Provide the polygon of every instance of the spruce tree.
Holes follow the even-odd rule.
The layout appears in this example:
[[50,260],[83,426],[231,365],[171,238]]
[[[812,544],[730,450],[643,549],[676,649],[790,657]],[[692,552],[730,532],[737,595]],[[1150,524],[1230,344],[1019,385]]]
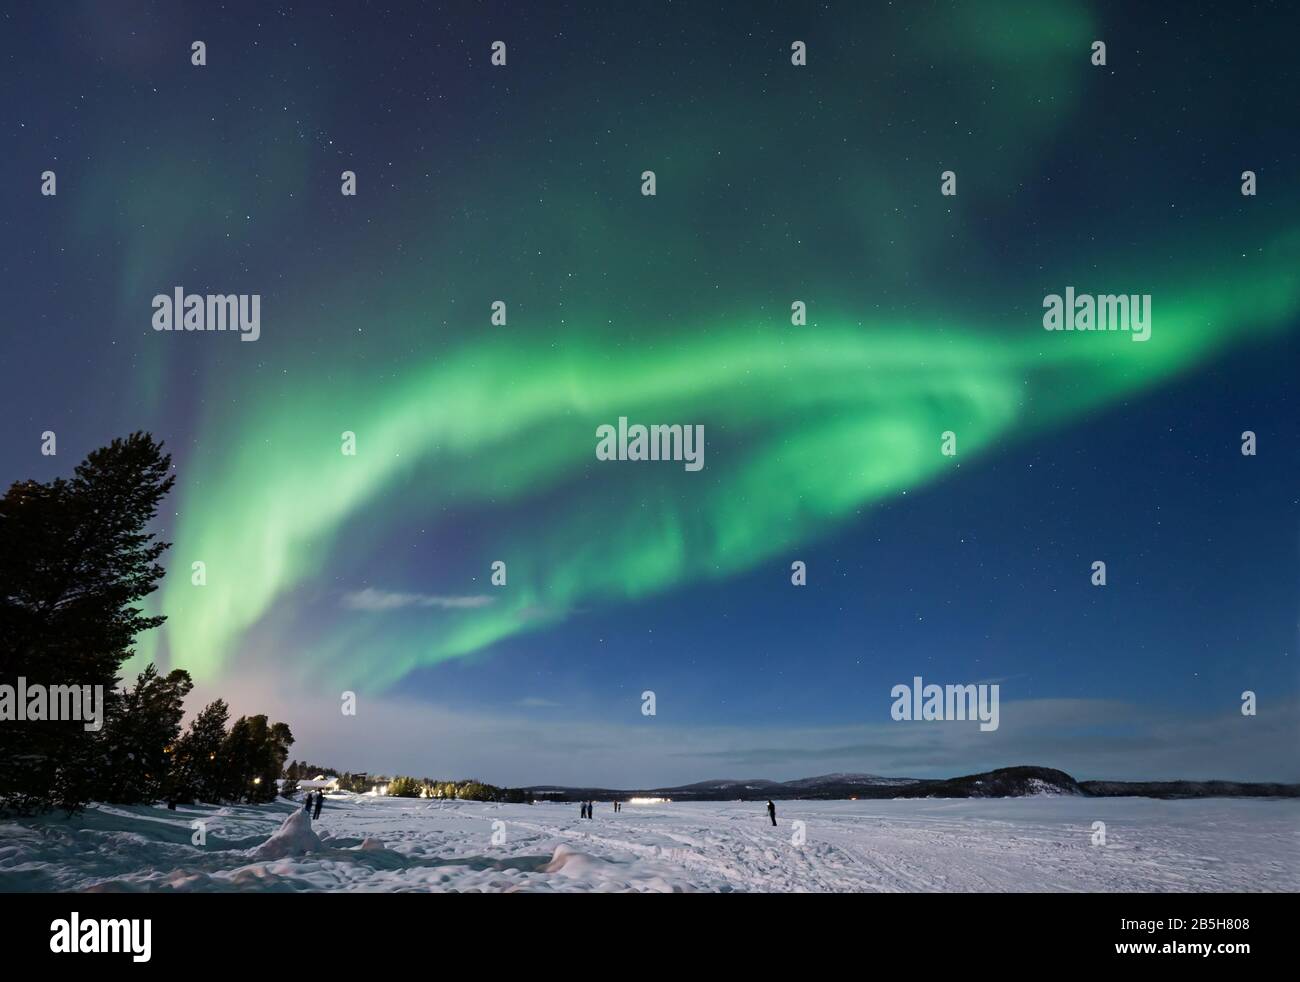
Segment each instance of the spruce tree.
[[258,786],[263,792],[259,799],[264,802],[272,801],[276,798],[277,781],[283,771],[288,752],[293,742],[293,738],[288,725],[278,721],[270,727],[261,760],[261,781]]
[[237,802],[248,800],[253,792],[252,784],[255,768],[255,747],[257,741],[253,731],[253,725],[247,716],[241,716],[231,727],[222,745],[220,756],[224,764],[219,777],[219,800]]
[[151,663],[139,676],[134,688],[125,691],[115,703],[104,730],[106,769],[92,796],[110,802],[127,803],[156,800],[168,793],[172,783],[170,771],[173,765],[184,712],[183,701],[193,686],[189,674],[178,668],[163,678]]
[[397,776],[388,785],[388,796],[412,798],[421,796],[422,791],[422,783],[411,777],[405,776]]
[[231,728],[222,746],[221,754],[224,764],[221,774],[222,800],[252,803],[266,803],[274,800],[277,794],[276,780],[281,774],[293,738],[288,726],[282,723],[269,724],[266,715],[240,717]]
[[286,769],[281,788],[281,795],[286,798],[293,798],[299,789],[298,787],[299,773],[297,761],[292,761]]
[[227,734],[226,730],[229,714],[228,706],[222,699],[217,699],[204,708],[195,718],[179,741],[177,753],[177,788],[175,800],[218,803],[224,800],[223,776],[226,766],[223,756]]
[[[72,478],[14,483],[0,500],[0,684],[15,685],[21,676],[28,684],[102,686],[109,713],[113,711],[120,670],[138,633],[160,625],[165,618],[145,615],[137,604],[154,591],[164,571],[157,561],[168,546],[147,530],[174,481],[169,457],[149,434],[137,433],[94,451],[76,467]],[[30,812],[61,806],[72,812],[82,807],[109,776],[104,731],[87,731],[81,721],[10,721],[0,727],[0,811]]]

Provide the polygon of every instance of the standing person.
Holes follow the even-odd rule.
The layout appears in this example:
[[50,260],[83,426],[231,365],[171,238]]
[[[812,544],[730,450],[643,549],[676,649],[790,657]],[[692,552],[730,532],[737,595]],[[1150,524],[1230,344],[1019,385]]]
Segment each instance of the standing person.
[[776,826],[777,824],[775,816],[775,807],[772,800],[768,800],[767,805],[767,809],[771,822],[772,826]]
[[585,820],[586,816],[586,802],[584,801],[580,803],[580,818]]
[[309,791],[305,798],[304,803],[303,810],[310,815],[312,807],[312,793]]
[[318,819],[320,816],[323,803],[323,791],[317,792],[314,808],[313,819]]
[[594,816],[594,802],[588,802],[588,818],[593,820]]

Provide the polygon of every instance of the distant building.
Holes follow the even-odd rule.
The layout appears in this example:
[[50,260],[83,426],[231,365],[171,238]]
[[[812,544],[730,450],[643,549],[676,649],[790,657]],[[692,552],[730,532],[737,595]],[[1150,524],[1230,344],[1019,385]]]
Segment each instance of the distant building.
[[322,791],[328,793],[332,793],[340,791],[338,777],[330,777],[319,775],[314,779],[309,780],[299,779],[298,784],[299,789],[306,792]]

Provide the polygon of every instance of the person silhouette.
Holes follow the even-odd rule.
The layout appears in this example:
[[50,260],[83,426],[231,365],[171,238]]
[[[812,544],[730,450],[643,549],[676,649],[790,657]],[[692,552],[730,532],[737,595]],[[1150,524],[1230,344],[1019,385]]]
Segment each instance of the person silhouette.
[[318,819],[320,816],[323,803],[323,791],[317,793],[312,819]]
[[313,800],[312,799],[313,797],[311,792],[308,792],[304,801],[303,810],[308,813],[310,818]]
[[777,824],[775,816],[775,806],[772,800],[768,800],[766,807],[771,821],[772,826],[776,826]]

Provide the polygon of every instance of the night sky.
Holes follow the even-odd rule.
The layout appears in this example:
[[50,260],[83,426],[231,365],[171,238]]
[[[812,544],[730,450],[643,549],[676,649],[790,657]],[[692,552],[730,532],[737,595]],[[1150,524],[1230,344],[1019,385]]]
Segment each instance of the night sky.
[[[1089,778],[1300,780],[1297,675],[1300,447],[1300,100],[1293,5],[1177,4],[1176,17],[1123,4],[702,4],[87,3],[9,5],[1,12],[0,479],[53,478],[114,437],[145,429],[167,443],[178,479],[162,518],[168,574],[150,609],[168,616],[130,662],[188,668],[204,697],[286,720],[298,738],[292,755],[343,768],[520,783],[646,784],[851,771],[924,777],[1035,763]],[[919,675],[927,682],[1000,684],[1001,727],[892,721],[890,689]],[[1152,337],[1043,330],[1043,298],[1071,286],[1081,293],[1151,294]],[[152,330],[152,298],[180,287],[192,293],[261,295],[260,337]],[[595,429],[618,420],[705,426],[705,464],[597,461]],[[356,717],[339,712],[342,691],[358,693]],[[41,455],[42,432],[57,433],[57,457]],[[791,65],[792,42],[807,43],[807,66]],[[791,585],[793,561],[807,563],[807,586]],[[1241,714],[1244,690],[1258,695],[1258,716]],[[191,65],[192,41],[206,42],[207,65]],[[942,171],[956,173],[957,195],[940,194]],[[791,325],[793,301],[807,303],[807,325]],[[942,432],[956,433],[957,456],[940,453]],[[41,194],[42,172],[57,173],[57,195]],[[207,585],[191,585],[192,562],[206,563]]]

